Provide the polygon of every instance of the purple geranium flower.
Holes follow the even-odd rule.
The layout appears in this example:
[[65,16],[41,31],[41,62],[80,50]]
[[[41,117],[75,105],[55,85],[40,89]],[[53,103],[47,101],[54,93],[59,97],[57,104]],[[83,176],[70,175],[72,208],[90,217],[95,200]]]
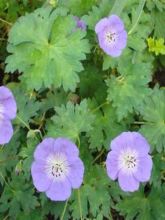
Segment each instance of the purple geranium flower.
[[15,118],[16,117],[16,113],[17,109],[15,100],[11,91],[7,88],[3,86],[0,86],[0,145],[5,144],[9,142],[13,134],[13,130],[11,122],[11,120]]
[[125,31],[123,21],[116,15],[112,15],[110,16],[102,19],[97,23],[95,27],[95,31],[98,37],[100,47],[109,55],[113,57],[117,57],[121,55],[122,51],[126,46],[127,40],[127,32]]
[[86,23],[78,17],[76,16],[74,16],[74,18],[76,22],[76,27],[80,29],[85,31],[86,29]]
[[71,188],[75,189],[80,187],[83,181],[84,167],[83,163],[79,157],[79,151],[76,145],[69,140],[65,138],[59,138],[55,139],[51,138],[45,138],[37,147],[34,153],[34,157],[35,159],[32,165],[31,170],[34,185],[38,191],[46,193],[47,197],[54,201],[63,201],[70,197],[71,193]]
[[106,162],[107,171],[108,175],[112,180],[116,180],[118,177],[119,184],[122,190],[124,191],[128,191],[132,192],[138,190],[139,186],[139,182],[145,182],[149,180],[150,178],[152,167],[152,161],[151,156],[147,153],[149,153],[150,147],[147,141],[146,140],[140,133],[136,132],[124,132],[119,135],[119,136],[112,140],[111,145],[111,150],[108,154]]

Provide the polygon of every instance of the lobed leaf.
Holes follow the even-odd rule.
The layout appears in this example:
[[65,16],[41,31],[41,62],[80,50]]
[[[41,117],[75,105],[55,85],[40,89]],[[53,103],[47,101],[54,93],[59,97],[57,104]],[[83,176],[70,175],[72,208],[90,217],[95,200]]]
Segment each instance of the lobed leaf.
[[87,103],[87,100],[83,100],[79,105],[74,105],[73,103],[69,102],[68,102],[66,106],[62,105],[61,107],[55,107],[56,115],[51,118],[51,122],[47,124],[48,136],[57,137],[67,137],[71,139],[76,140],[82,131],[83,132],[87,132],[91,130],[92,128],[92,124],[94,120],[94,115],[89,111]]
[[21,73],[22,72],[21,80],[26,84],[27,88],[39,90],[42,86],[47,87],[51,87],[53,84],[56,88],[63,86],[64,90],[70,90],[74,91],[79,80],[77,73],[83,70],[83,67],[80,61],[86,59],[85,53],[89,53],[89,46],[88,41],[84,39],[86,32],[76,29],[76,23],[71,15],[66,16],[67,11],[65,9],[59,8],[53,11],[51,8],[42,8],[20,18],[13,26],[9,34],[9,43],[7,49],[10,54],[6,60],[6,72],[10,72],[12,73],[17,70]]

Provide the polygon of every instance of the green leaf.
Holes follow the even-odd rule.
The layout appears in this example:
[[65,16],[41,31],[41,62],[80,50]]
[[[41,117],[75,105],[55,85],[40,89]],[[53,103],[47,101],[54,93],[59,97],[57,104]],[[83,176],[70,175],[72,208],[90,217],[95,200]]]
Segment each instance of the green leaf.
[[142,217],[141,219],[149,220],[150,219],[146,216],[151,217],[149,213],[150,211],[149,201],[144,197],[143,193],[139,192],[136,193],[134,193],[134,196],[131,196],[126,198],[122,201],[117,204],[116,207],[117,211],[121,212],[119,213],[123,215],[124,215],[126,220],[131,220],[137,217],[136,219],[140,220],[139,215]]
[[125,117],[129,115],[128,114],[138,110],[140,105],[141,105],[143,100],[146,96],[150,95],[151,91],[148,87],[148,83],[150,82],[151,78],[151,67],[152,67],[150,63],[136,62],[138,63],[131,63],[131,60],[127,57],[123,57],[123,59],[119,60],[118,67],[118,71],[121,75],[117,77],[113,76],[113,75],[106,81],[108,88],[107,93],[108,91],[108,95],[107,99],[112,102],[112,106],[116,108],[116,113],[118,117],[118,121]]
[[95,66],[87,66],[83,72],[81,73],[80,78],[80,85],[79,83],[80,95],[81,97],[86,98],[86,97],[91,98],[95,97],[97,101],[101,103],[105,101],[106,97],[106,89],[105,84],[102,79],[103,77],[103,73],[99,71],[98,70]]
[[119,213],[123,215],[124,215],[126,220],[131,220],[135,218],[138,220],[144,219],[145,220],[152,220],[159,219],[163,220],[165,216],[164,209],[164,205],[163,205],[165,200],[163,195],[164,191],[165,190],[160,189],[158,190],[154,188],[152,188],[152,189],[148,196],[144,195],[145,194],[141,192],[137,192],[125,198],[119,202],[116,206],[117,211],[121,212]]
[[[88,165],[88,175],[86,176],[84,181],[85,183],[80,189],[80,196],[83,218],[84,216],[85,220],[89,212],[89,219],[94,219],[94,217],[96,217],[101,214],[103,216],[108,218],[110,215],[109,207],[111,200],[108,190],[108,182],[109,182],[104,169],[102,167],[96,166],[92,166],[90,170]],[[77,202],[77,192],[74,192],[72,199],[75,201],[71,204],[70,208],[72,212],[73,210],[72,215],[73,219],[79,219],[80,215]]]
[[[41,103],[37,101],[36,100],[35,96],[33,96],[33,93],[24,92],[26,91],[20,87],[18,86],[20,85],[15,84],[13,90],[14,95],[16,100],[17,106],[17,118],[15,121],[16,124],[20,124],[23,127],[27,126],[24,123],[29,124],[29,122],[31,122],[33,117],[35,117],[40,109],[41,105]],[[24,95],[21,94],[23,93]]]
[[161,188],[163,174],[165,169],[165,163],[164,161],[165,159],[161,154],[157,153],[156,155],[155,153],[152,159],[153,159],[153,165],[152,174],[150,182],[152,182],[155,188]]
[[126,122],[124,123],[126,124],[117,122],[116,112],[114,108],[110,105],[106,105],[100,109],[100,111],[95,112],[96,116],[93,126],[95,129],[88,132],[89,141],[90,143],[89,147],[92,149],[94,149],[101,150],[102,148],[109,149],[110,143],[114,137],[115,137],[121,133],[122,131],[127,130]]
[[51,109],[53,109],[56,104],[57,106],[62,104],[66,103],[67,99],[67,92],[66,94],[62,88],[61,90],[57,89],[59,90],[49,91],[47,92],[46,97],[47,98],[43,98],[42,101],[42,105],[40,109],[41,112],[44,113],[48,110]]
[[17,218],[17,220],[30,220],[28,219],[39,220],[44,219],[44,217],[41,213],[40,210],[35,210],[33,211],[29,212],[31,213],[27,213],[21,212],[20,214]]
[[152,9],[157,9],[161,12],[163,12],[164,7],[165,9],[165,5],[164,2],[165,4],[164,0],[148,0],[146,5],[148,9],[152,12],[155,11]]
[[160,12],[156,10],[153,10],[152,13],[152,20],[154,27],[154,37],[159,38],[164,38],[165,34],[165,32],[164,28],[161,27],[165,24],[165,11]]
[[137,25],[140,19],[141,15],[143,11],[143,8],[145,4],[146,0],[140,0],[139,3],[139,5],[136,11],[136,13],[134,17],[133,15],[132,24],[133,22],[131,30],[127,33],[130,34],[133,32]]
[[61,107],[55,107],[56,115],[52,117],[51,122],[47,124],[48,136],[57,137],[67,137],[76,140],[81,132],[87,132],[91,130],[92,128],[92,124],[94,119],[94,115],[89,111],[87,103],[87,100],[83,100],[79,105],[74,105],[73,103],[69,102],[68,102],[66,106],[62,105]]
[[3,186],[4,180],[5,179],[1,179],[1,175],[5,176],[3,177],[8,177],[10,176],[9,173],[15,172],[15,168],[17,163],[18,163],[18,157],[17,153],[19,150],[21,143],[20,144],[22,136],[24,136],[24,133],[22,132],[18,132],[17,128],[10,142],[3,147],[0,151],[0,181]]
[[113,14],[120,16],[120,15],[124,8],[128,0],[122,0],[124,1],[118,0],[116,0],[114,3],[114,4],[111,10],[110,15]]
[[76,28],[76,23],[72,15],[66,16],[66,10],[59,8],[52,12],[50,8],[41,8],[19,19],[12,28],[9,34],[8,52],[12,54],[5,59],[7,64],[6,69],[7,72],[13,72],[17,70],[24,73],[21,78],[28,88],[32,89],[34,88],[38,90],[43,86],[48,87],[52,85],[56,87],[63,86],[64,90],[70,90],[74,91],[79,80],[77,73],[83,70],[83,67],[80,61],[86,59],[85,53],[89,53],[89,48],[88,41],[84,39],[86,32]]
[[161,90],[157,88],[155,88],[152,93],[150,97],[146,98],[141,107],[140,111],[144,121],[145,121],[144,125],[141,127],[140,131],[147,139],[151,145],[153,151],[154,148],[155,149],[159,152],[162,152],[160,151],[165,150],[165,144],[164,146],[165,140],[165,90]]
[[[153,28],[153,24],[151,22],[151,16],[149,13],[145,13],[143,9],[143,13],[139,15],[141,16],[139,17],[137,17],[137,12],[133,7],[132,11],[131,16],[132,14],[132,21],[130,25],[129,23],[129,29],[130,29],[128,33],[128,47],[133,49],[137,51],[144,51],[142,50],[146,49],[146,39],[150,34]],[[139,9],[141,9],[140,7]],[[138,12],[140,13],[140,11]],[[144,4],[144,1],[143,2]]]
[[[17,176],[14,174],[13,176],[12,174],[12,179],[8,185],[7,184],[2,194],[0,202],[0,212],[5,209],[9,209],[8,215],[14,220],[16,220],[18,215],[21,213],[21,210],[25,211],[24,212],[24,213],[28,213],[35,208],[38,204],[37,198],[33,195],[34,193],[34,191],[31,186],[31,188],[29,188],[29,184],[25,183],[23,176]],[[5,207],[4,205],[5,203]]]
[[[69,208],[71,209],[69,210],[73,213],[71,214],[73,219],[75,220],[79,220],[80,218],[80,212],[78,204],[78,192],[76,189],[73,193],[72,197],[73,201]],[[83,188],[80,188],[80,194],[81,206],[82,214],[84,218],[88,215],[88,202],[86,192]]]
[[151,215],[153,220],[158,219],[162,220],[165,219],[164,205],[165,199],[164,195],[165,191],[165,188],[163,184],[162,187],[157,188],[159,189],[155,189],[153,186],[151,192],[149,196],[151,211]]
[[24,179],[25,179],[29,180],[31,175],[30,169],[31,171],[31,165],[33,161],[33,154],[36,147],[38,143],[38,140],[34,138],[28,138],[27,140],[27,144],[26,146],[22,146],[22,147],[19,153],[19,157],[21,158],[20,163],[21,161],[21,173],[25,174],[24,175]]
[[96,1],[99,1],[97,0],[75,0],[77,1],[73,0],[65,1],[67,0],[61,0],[60,2],[59,0],[59,4],[60,6],[64,6],[66,7],[70,10],[72,14],[79,16],[81,16],[87,13],[91,8]]

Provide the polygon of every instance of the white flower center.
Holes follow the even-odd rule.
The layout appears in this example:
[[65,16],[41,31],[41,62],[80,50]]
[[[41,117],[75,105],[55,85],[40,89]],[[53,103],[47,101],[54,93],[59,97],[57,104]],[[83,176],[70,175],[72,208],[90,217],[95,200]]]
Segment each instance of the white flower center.
[[138,166],[139,161],[138,158],[138,154],[136,150],[128,148],[129,149],[124,150],[121,152],[119,157],[118,162],[119,169],[120,169],[126,173],[132,173],[136,171]]
[[45,170],[48,176],[55,181],[60,181],[64,179],[65,179],[65,178],[68,174],[70,170],[70,167],[66,157],[63,153],[56,153],[51,155],[47,158],[46,163]]
[[4,107],[0,102],[0,122],[2,120],[4,116],[3,115],[4,111]]
[[114,32],[106,31],[105,34],[105,39],[106,43],[110,44],[114,44],[116,42],[117,38],[117,34]]

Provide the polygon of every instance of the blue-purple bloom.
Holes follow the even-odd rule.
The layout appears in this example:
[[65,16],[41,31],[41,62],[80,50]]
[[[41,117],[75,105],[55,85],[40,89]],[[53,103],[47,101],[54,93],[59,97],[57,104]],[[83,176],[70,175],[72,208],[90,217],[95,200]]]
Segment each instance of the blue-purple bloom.
[[117,57],[121,55],[122,51],[126,46],[127,40],[127,32],[125,31],[123,21],[116,15],[111,15],[111,16],[103,18],[96,24],[95,29],[96,34],[97,34],[100,47],[102,48],[104,52],[113,57]]
[[9,142],[13,134],[13,130],[11,122],[11,120],[15,118],[16,116],[17,107],[16,106],[16,102],[12,93],[8,88],[4,86],[0,86],[0,143],[1,145],[5,144]]
[[83,163],[79,157],[79,151],[77,147],[74,143],[69,140],[65,138],[56,138],[58,139],[50,138],[45,138],[37,147],[34,153],[34,162],[32,163],[31,172],[33,180],[34,185],[38,191],[46,193],[47,197],[54,201],[63,201],[69,198],[71,194],[71,188],[76,189],[80,187],[83,181],[84,167]]
[[132,192],[138,190],[140,181],[141,182],[146,182],[150,179],[152,167],[152,161],[151,156],[147,153],[149,153],[150,147],[147,141],[140,133],[136,132],[123,132],[118,136],[114,139],[112,140],[111,145],[111,150],[108,154],[106,162],[107,172],[109,177],[113,180],[119,179],[118,180],[119,184],[121,188],[123,191]]
[[74,16],[74,18],[76,22],[76,27],[80,29],[85,31],[86,29],[86,23],[78,17],[76,16]]

